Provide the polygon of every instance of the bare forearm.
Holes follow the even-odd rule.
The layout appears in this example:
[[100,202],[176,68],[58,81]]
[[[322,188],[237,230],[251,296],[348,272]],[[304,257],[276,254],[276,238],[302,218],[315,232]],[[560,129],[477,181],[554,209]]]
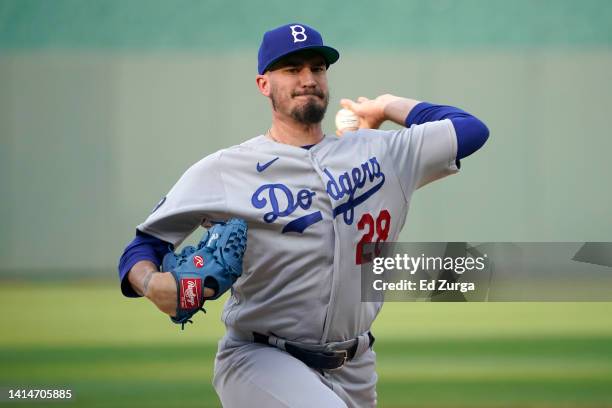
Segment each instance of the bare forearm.
[[[128,279],[133,288],[139,295],[147,297],[154,304],[163,312],[171,316],[176,313],[177,301],[177,292],[176,281],[170,272],[160,272],[155,264],[149,261],[139,261],[133,266],[128,275]],[[212,288],[204,287],[204,297],[213,297],[215,292]]]
[[136,263],[131,269],[128,275],[128,279],[132,287],[139,295],[143,296],[147,296],[148,288],[152,277],[154,272],[159,272],[158,268],[153,262],[144,260]]
[[402,126],[404,126],[406,119],[410,112],[420,101],[412,99],[400,97],[395,97],[386,104],[384,108],[384,115],[386,119],[394,122]]
[[139,295],[147,297],[154,304],[163,312],[169,315],[173,315],[176,310],[176,293],[177,293],[175,281],[170,272],[160,272],[155,264],[149,261],[144,260],[136,263],[129,272],[128,279],[134,289]]

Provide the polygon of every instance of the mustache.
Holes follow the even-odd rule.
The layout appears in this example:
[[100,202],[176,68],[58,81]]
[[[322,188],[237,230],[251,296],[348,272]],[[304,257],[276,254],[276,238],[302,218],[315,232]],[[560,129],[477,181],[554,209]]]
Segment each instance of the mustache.
[[316,96],[322,99],[324,99],[325,96],[323,92],[319,90],[311,90],[313,91],[301,92],[294,92],[292,93],[292,97],[308,95],[311,95]]

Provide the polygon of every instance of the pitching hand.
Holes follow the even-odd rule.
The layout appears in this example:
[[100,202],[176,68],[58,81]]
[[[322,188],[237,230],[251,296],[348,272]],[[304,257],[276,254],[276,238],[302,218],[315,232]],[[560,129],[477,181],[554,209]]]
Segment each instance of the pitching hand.
[[365,97],[359,97],[356,102],[349,99],[340,99],[341,106],[354,112],[359,118],[359,128],[377,129],[385,120],[390,120],[402,126],[411,109],[420,101],[400,97],[389,94],[385,94],[379,96],[374,99],[369,99]]

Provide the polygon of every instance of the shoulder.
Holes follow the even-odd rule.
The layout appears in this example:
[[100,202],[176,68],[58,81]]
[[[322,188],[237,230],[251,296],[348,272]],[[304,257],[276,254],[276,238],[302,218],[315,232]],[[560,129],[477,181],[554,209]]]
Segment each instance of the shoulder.
[[383,144],[386,138],[397,131],[382,130],[374,129],[360,129],[356,131],[347,132],[341,136],[327,136],[332,140],[332,144],[337,148],[343,149],[350,145],[351,146],[362,146],[366,145],[371,146],[377,146]]
[[368,129],[358,129],[357,131],[351,132],[346,133],[342,138],[344,138],[348,140],[357,139],[369,142],[377,141],[382,137],[384,137],[398,131],[394,130],[390,130]]
[[257,146],[261,144],[263,136],[257,136],[242,143],[224,148],[208,155],[201,159],[190,167],[187,171],[195,171],[199,172],[201,171],[218,170],[220,166],[229,161],[234,160],[236,156],[240,156],[248,154]]
[[388,140],[399,138],[410,138],[410,136],[431,133],[444,132],[448,133],[454,131],[452,123],[449,119],[443,119],[443,120],[428,122],[421,124],[415,124],[407,128],[403,127],[391,130],[367,129],[360,129],[353,132],[349,132],[340,138],[353,142],[358,140],[363,143],[383,143]]

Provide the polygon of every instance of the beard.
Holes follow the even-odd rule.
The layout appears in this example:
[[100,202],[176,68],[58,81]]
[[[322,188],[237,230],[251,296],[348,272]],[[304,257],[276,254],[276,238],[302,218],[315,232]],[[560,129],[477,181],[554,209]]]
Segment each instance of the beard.
[[[294,92],[291,94],[291,98],[302,95],[314,95],[316,98],[308,98],[304,104],[295,107],[287,113],[297,122],[304,125],[311,125],[320,123],[323,119],[329,102],[329,94],[317,89],[315,90],[299,93]],[[280,105],[276,90],[272,89],[270,96],[274,110],[279,110]]]

